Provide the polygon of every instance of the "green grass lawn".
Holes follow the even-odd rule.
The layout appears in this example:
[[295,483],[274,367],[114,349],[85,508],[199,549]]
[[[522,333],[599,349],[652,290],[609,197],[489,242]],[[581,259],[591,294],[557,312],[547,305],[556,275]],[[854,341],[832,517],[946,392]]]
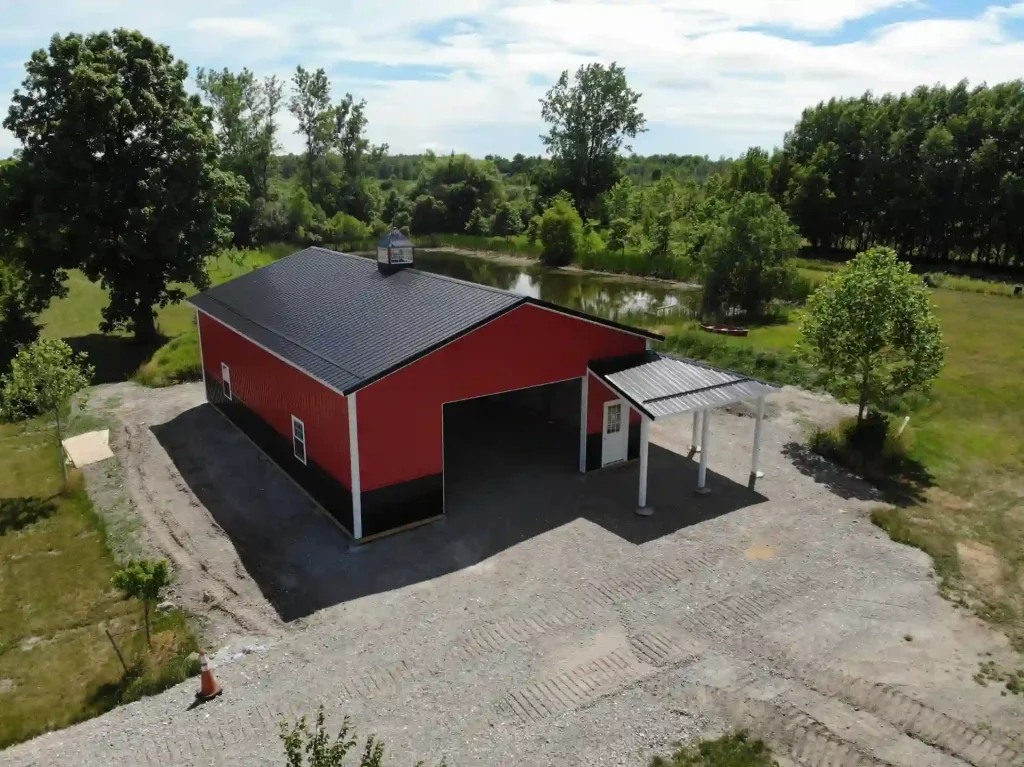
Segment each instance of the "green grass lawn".
[[[52,302],[40,317],[43,338],[63,338],[77,351],[85,352],[96,369],[94,383],[106,383],[126,380],[134,376],[147,385],[166,385],[198,378],[198,339],[195,329],[195,310],[183,303],[162,307],[157,314],[157,324],[161,337],[156,344],[139,344],[127,333],[102,334],[99,329],[103,310],[108,300],[107,291],[76,270],[69,273],[67,296]],[[259,251],[226,251],[209,260],[207,269],[212,284],[219,284],[239,275],[270,263],[294,251],[294,246],[275,244]],[[197,292],[190,286],[184,286],[187,295]]]
[[[62,491],[61,473],[52,423],[35,419],[0,427],[0,544],[0,748],[42,732],[95,716],[121,703],[165,688],[195,673],[186,656],[197,648],[193,636],[180,612],[161,616],[155,627],[153,652],[146,652],[140,604],[123,600],[109,583],[116,564],[106,544],[104,526],[93,510],[78,475],[73,474],[69,490]],[[133,672],[126,678],[104,631],[105,626],[115,635]]]
[[[146,650],[140,605],[122,599],[109,582],[117,564],[107,544],[103,521],[95,514],[78,474],[73,476],[72,490],[61,492],[61,472],[52,423],[35,418],[25,422],[0,425],[0,609],[0,747],[94,716],[120,704],[163,689],[197,673],[196,663],[186,658],[197,646],[184,615],[178,612],[156,616],[152,652]],[[166,307],[158,312],[158,326],[167,343],[162,347],[139,345],[126,333],[104,335],[98,330],[108,293],[76,270],[69,275],[67,297],[52,302],[41,318],[43,338],[65,338],[76,350],[86,351],[97,370],[96,383],[125,380],[136,373],[162,384],[189,377],[198,357],[193,308],[183,304]],[[208,270],[214,284],[268,263],[294,249],[280,247],[257,252],[226,253],[210,260]],[[103,628],[114,633],[132,669],[125,676]]]

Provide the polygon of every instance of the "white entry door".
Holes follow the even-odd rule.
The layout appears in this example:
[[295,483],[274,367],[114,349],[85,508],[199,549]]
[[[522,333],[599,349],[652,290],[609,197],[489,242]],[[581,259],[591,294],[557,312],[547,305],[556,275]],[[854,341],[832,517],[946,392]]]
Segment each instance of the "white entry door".
[[602,448],[602,466],[626,460],[628,445],[628,409],[624,400],[615,400],[604,403],[604,414]]

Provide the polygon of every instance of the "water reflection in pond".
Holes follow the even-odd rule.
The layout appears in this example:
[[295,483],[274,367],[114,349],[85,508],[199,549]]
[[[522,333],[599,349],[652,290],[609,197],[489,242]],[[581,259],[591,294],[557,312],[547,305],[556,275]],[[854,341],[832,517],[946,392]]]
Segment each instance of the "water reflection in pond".
[[694,304],[700,291],[652,282],[642,282],[606,276],[551,269],[536,265],[517,265],[443,251],[416,251],[416,267],[422,270],[503,289],[617,321],[637,322],[672,315],[692,316]]

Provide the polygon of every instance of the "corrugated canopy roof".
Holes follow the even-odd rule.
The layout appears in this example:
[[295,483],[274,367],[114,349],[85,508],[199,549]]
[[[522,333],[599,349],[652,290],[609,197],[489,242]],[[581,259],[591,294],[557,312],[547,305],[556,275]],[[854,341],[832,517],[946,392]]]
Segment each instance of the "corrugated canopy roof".
[[660,336],[498,289],[409,268],[383,276],[374,260],[312,247],[215,287],[189,299],[194,306],[340,392],[346,395],[519,305],[530,302],[654,339]]
[[689,359],[652,352],[643,354],[596,361],[590,364],[591,371],[625,397],[651,420],[690,411],[721,406],[765,395],[775,391],[777,387],[739,373],[714,367]]

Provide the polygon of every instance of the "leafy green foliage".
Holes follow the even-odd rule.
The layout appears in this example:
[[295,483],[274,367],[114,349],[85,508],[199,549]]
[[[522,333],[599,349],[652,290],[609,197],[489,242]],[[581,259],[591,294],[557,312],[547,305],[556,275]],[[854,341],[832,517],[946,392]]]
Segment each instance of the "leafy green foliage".
[[217,136],[220,143],[221,165],[244,178],[248,185],[248,204],[235,220],[235,245],[245,247],[251,244],[256,214],[270,196],[270,175],[275,163],[274,153],[278,150],[276,117],[283,99],[283,84],[275,75],[260,81],[247,68],[236,74],[226,69],[217,71],[198,68],[196,75],[196,81],[208,104],[212,107],[218,128]]
[[205,287],[204,258],[230,238],[231,214],[245,203],[245,182],[218,167],[218,146],[208,111],[197,97],[186,94],[187,66],[141,33],[118,29],[111,33],[54,35],[47,50],[37,50],[27,64],[23,90],[16,90],[4,125],[24,144],[19,163],[30,177],[46,180],[44,193],[37,194],[25,230],[31,241],[33,262],[44,274],[79,265],[91,279],[100,280],[111,290],[110,302],[104,310],[104,331],[130,325],[140,339],[155,338],[154,308],[183,299],[182,283]]
[[134,598],[140,600],[144,607],[144,616],[147,644],[152,645],[150,622],[151,607],[160,599],[164,589],[170,584],[170,571],[166,560],[131,559],[123,568],[116,571],[111,580],[112,585],[123,593],[125,598]]
[[704,292],[703,311],[710,315],[723,315],[734,308],[753,316],[763,315],[770,301],[780,296],[797,275],[790,261],[799,248],[800,238],[785,213],[772,198],[765,194],[751,192],[745,194],[721,215],[699,255]]
[[[322,703],[318,708],[314,724],[311,728],[304,715],[291,727],[283,719],[280,724],[280,736],[285,750],[287,767],[345,767],[346,759],[350,752],[356,754],[358,761],[354,763],[355,767],[383,767],[385,747],[373,734],[369,735],[361,751],[357,748],[358,742],[351,720],[345,716],[338,734],[332,741],[326,730],[324,709]],[[443,760],[438,767],[446,767]]]
[[744,730],[736,733],[713,740],[701,742],[694,747],[681,748],[669,758],[656,757],[650,762],[650,767],[778,767],[778,763],[772,758],[770,749],[762,740],[752,739]]
[[479,209],[484,217],[491,215],[502,196],[502,182],[493,163],[485,160],[476,160],[466,155],[451,155],[443,158],[427,155],[420,174],[410,191],[410,197],[415,200],[424,195],[440,201],[441,205],[435,209],[437,213],[444,212],[441,228],[433,230],[437,233],[462,233],[466,231],[474,210]]
[[624,69],[613,63],[606,67],[598,62],[579,67],[571,83],[568,70],[562,72],[560,78],[541,101],[543,118],[550,126],[548,134],[541,137],[552,156],[562,187],[569,191],[578,210],[587,212],[600,196],[617,181],[619,151],[632,149],[624,141],[645,131],[645,118],[637,107],[641,95],[628,87]]
[[863,419],[868,404],[885,409],[898,396],[914,391],[925,391],[941,371],[945,352],[938,320],[931,305],[929,292],[921,279],[911,273],[909,264],[901,263],[893,250],[876,248],[860,254],[826,282],[810,297],[801,330],[804,345],[815,361],[830,373],[835,380],[859,391],[859,419]]
[[35,320],[37,314],[33,310],[28,286],[24,277],[24,270],[14,263],[10,264],[0,261],[0,375],[5,373],[19,346],[30,343],[36,338],[38,330]]
[[556,199],[544,213],[541,220],[539,238],[543,247],[540,261],[549,266],[565,266],[572,262],[578,251],[582,234],[582,222],[578,213],[571,203],[564,199]]
[[492,235],[504,237],[507,240],[511,237],[519,234],[523,229],[522,219],[518,210],[507,201],[502,201],[496,208],[491,223],[490,230]]
[[57,436],[60,441],[60,429],[59,412],[61,407],[77,392],[89,385],[93,370],[87,364],[85,354],[75,354],[65,342],[58,340],[40,340],[20,349],[12,361],[10,370],[0,381],[0,403],[5,417],[14,420],[44,413],[53,413],[57,419]]

